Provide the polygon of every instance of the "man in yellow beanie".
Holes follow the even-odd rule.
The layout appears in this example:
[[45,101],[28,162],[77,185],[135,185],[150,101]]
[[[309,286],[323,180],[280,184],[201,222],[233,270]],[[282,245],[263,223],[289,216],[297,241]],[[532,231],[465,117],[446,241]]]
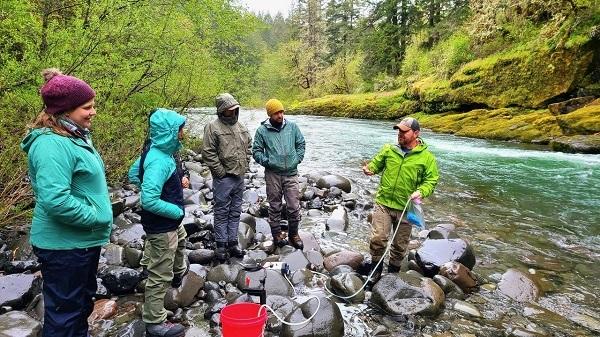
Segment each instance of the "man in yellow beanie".
[[265,168],[266,191],[269,204],[269,222],[274,242],[277,247],[282,247],[287,244],[280,227],[282,204],[282,196],[285,200],[287,205],[288,221],[288,232],[289,244],[298,249],[303,249],[303,243],[298,233],[299,222],[301,218],[300,211],[300,196],[297,175],[297,166],[303,160],[305,151],[305,139],[296,124],[284,118],[284,106],[278,99],[271,99],[266,102],[266,110],[269,118],[263,122],[256,131],[252,151],[254,160]]

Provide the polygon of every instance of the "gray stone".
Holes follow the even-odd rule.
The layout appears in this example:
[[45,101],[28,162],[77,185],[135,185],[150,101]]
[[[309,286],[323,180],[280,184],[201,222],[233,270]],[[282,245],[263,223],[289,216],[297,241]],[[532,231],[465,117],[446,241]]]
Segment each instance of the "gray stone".
[[336,294],[343,297],[354,296],[352,297],[345,300],[352,303],[362,303],[365,298],[365,294],[364,289],[361,289],[364,284],[362,279],[357,273],[352,272],[348,273],[343,273],[337,274],[329,279],[330,289]]
[[441,266],[448,262],[455,261],[459,262],[469,269],[473,268],[475,264],[475,256],[470,245],[464,239],[441,239],[437,240],[431,239],[427,239],[417,251],[416,260],[419,266],[424,273],[425,276],[432,277],[438,273]]
[[341,251],[336,253],[335,253],[325,257],[324,262],[324,267],[329,271],[330,271],[337,266],[342,264],[351,266],[355,270],[361,265],[364,259],[363,255],[359,253],[350,251]]
[[326,222],[326,226],[328,230],[333,231],[341,232],[345,231],[349,223],[348,215],[346,209],[342,206],[338,206],[333,212]]
[[283,254],[282,253],[281,262],[287,263],[291,272],[293,272],[300,269],[307,268],[310,264],[309,260],[308,260],[301,250],[295,250],[289,253]]
[[456,300],[452,299],[451,302],[452,309],[462,313],[470,316],[479,318],[483,317],[481,313],[473,304],[460,300]]
[[214,259],[215,254],[213,250],[209,249],[197,249],[189,252],[188,257],[188,261],[189,259],[190,263],[197,264],[202,264],[204,265],[212,263]]
[[125,294],[132,293],[137,285],[141,280],[141,276],[139,272],[130,268],[115,266],[109,266],[98,275],[102,278],[103,283],[111,293],[120,295]]
[[41,291],[42,279],[31,274],[11,274],[13,275],[0,276],[0,307],[9,306],[16,310],[26,307],[30,300]]
[[323,296],[318,298],[320,299],[320,306],[318,306],[319,302],[314,297],[296,307],[286,318],[286,321],[299,323],[306,320],[314,314],[318,310],[318,314],[311,320],[305,324],[301,325],[284,325],[280,335],[282,337],[298,337],[302,336],[321,337],[340,337],[344,336],[344,321],[341,312],[336,303],[331,299]]
[[323,176],[316,182],[316,187],[321,188],[328,189],[334,186],[342,190],[347,193],[351,193],[351,182],[347,178],[337,175],[327,175]]
[[105,246],[105,249],[104,256],[106,259],[106,263],[110,265],[121,265],[123,262],[123,248],[120,246],[113,244],[109,243],[109,244]]
[[249,225],[243,222],[240,222],[238,228],[238,242],[242,250],[243,249],[247,249],[252,243],[254,238],[255,232]]
[[386,314],[395,315],[411,315],[415,314],[426,315],[436,315],[441,309],[445,299],[443,290],[429,278],[421,278],[402,273],[400,274],[385,274],[373,288],[371,300],[375,305],[383,310]]
[[537,300],[542,293],[536,280],[534,279],[528,274],[519,270],[511,268],[504,273],[500,282],[498,285],[498,290],[503,294],[518,302],[528,302]]
[[0,316],[0,337],[37,337],[41,335],[42,325],[40,322],[32,318],[25,313],[20,311],[12,311]]
[[176,291],[171,293],[173,296],[173,302],[179,307],[185,307],[190,305],[196,301],[196,296],[201,289],[203,289],[207,274],[206,268],[200,265],[196,264],[192,264],[187,275],[183,279],[182,284]]
[[129,208],[130,209],[135,207],[139,204],[140,200],[140,196],[137,194],[135,195],[129,196],[125,198],[124,203],[125,201],[125,208]]
[[223,264],[219,264],[213,268],[208,272],[207,279],[209,281],[220,283],[218,282],[232,283],[236,282],[239,273],[242,267],[237,264],[229,265]]

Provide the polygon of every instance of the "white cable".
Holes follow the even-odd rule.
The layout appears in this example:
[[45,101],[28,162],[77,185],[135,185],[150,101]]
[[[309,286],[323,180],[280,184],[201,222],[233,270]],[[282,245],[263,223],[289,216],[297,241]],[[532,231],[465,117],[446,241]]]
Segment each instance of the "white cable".
[[296,291],[293,284],[292,283],[286,275],[287,274],[283,274],[283,277],[287,280],[290,285],[292,289],[294,294],[294,295],[293,299],[294,298],[297,296]]
[[286,321],[277,314],[271,307],[266,304],[261,305],[258,311],[258,316],[260,316],[261,310],[264,308],[270,310],[275,317],[281,322],[286,325],[295,326],[307,324],[309,322],[315,317],[318,312],[319,311],[321,302],[320,303],[320,298],[316,296],[311,296],[305,303],[309,301],[314,298],[317,299],[318,303],[317,308],[313,314],[307,319],[301,322],[296,323],[292,322],[288,322]]
[[[405,206],[398,221],[398,223],[385,251],[380,260],[372,270],[362,287],[357,290],[354,294],[347,296],[341,296],[334,293],[329,289],[328,289],[326,284],[324,284],[324,289],[330,294],[338,298],[343,299],[348,299],[352,298],[362,291],[367,285],[371,280],[373,275],[377,270],[380,264],[382,264],[387,254],[388,254],[394,239],[400,227],[400,224],[404,216],[406,210],[409,204],[413,200],[409,197]],[[332,277],[318,272],[312,271],[315,274],[317,274],[330,278]]]

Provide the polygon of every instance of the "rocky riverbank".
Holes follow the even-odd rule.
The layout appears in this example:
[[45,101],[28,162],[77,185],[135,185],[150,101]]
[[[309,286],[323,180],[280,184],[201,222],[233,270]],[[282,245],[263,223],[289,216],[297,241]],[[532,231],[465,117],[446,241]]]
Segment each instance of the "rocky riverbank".
[[[228,265],[217,265],[214,260],[212,198],[212,179],[200,156],[187,150],[182,159],[190,172],[191,187],[185,190],[186,216],[182,223],[188,232],[187,253],[190,269],[180,288],[168,290],[164,305],[171,311],[171,318],[188,326],[186,336],[219,336],[220,310],[227,304],[259,300],[246,294],[243,289],[265,289],[267,304],[288,321],[300,322],[319,312],[308,324],[300,326],[283,325],[270,313],[265,336],[390,336],[396,335],[433,336],[566,336],[576,334],[587,336],[600,332],[600,322],[590,315],[549,310],[539,302],[545,292],[550,291],[536,272],[537,268],[560,272],[562,266],[531,256],[528,261],[529,271],[514,268],[488,275],[477,275],[476,253],[452,223],[440,224],[429,230],[413,233],[409,253],[399,274],[387,274],[369,291],[360,290],[366,280],[365,264],[370,260],[367,253],[340,245],[351,221],[366,221],[372,206],[372,197],[364,191],[353,190],[352,182],[342,176],[315,171],[300,178],[303,216],[300,233],[306,245],[301,252],[289,246],[274,249],[267,220],[266,195],[262,170],[254,164],[246,175],[246,190],[238,237],[247,254],[243,260],[233,260]],[[90,317],[92,336],[143,336],[144,325],[140,318],[144,286],[140,265],[144,234],[139,217],[139,194],[134,186],[112,189],[114,221],[111,243],[103,247],[98,276],[98,288],[94,312]],[[2,234],[0,245],[0,334],[13,337],[39,336],[43,314],[43,300],[40,295],[41,282],[39,267],[26,240],[27,229],[14,228]],[[290,267],[287,279],[279,269],[258,267],[273,262],[284,262]],[[352,299],[344,300],[332,295],[347,296],[359,292]]]

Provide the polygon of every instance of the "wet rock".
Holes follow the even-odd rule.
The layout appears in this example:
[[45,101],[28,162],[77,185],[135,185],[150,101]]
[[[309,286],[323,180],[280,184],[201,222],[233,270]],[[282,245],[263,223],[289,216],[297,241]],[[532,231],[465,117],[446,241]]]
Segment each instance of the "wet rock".
[[271,231],[269,223],[264,219],[260,218],[256,218],[255,221],[256,225],[255,226],[255,232],[258,233],[262,233],[266,235],[272,234],[271,233]]
[[347,178],[337,175],[326,175],[318,179],[316,183],[316,187],[324,189],[328,189],[332,187],[336,187],[342,190],[347,193],[351,193],[351,182]]
[[[199,163],[195,162],[184,162],[184,165],[189,171],[192,171],[200,175],[201,175],[204,170],[203,166]],[[192,172],[190,172],[191,175]]]
[[139,268],[140,266],[140,262],[143,254],[142,251],[132,247],[125,247],[123,251],[124,255],[124,259],[128,266],[134,268]]
[[25,261],[12,261],[4,263],[3,268],[6,274],[14,274],[26,272],[34,273],[40,270],[41,266],[39,262],[32,260]]
[[145,236],[145,232],[141,224],[130,224],[128,228],[121,229],[116,231],[116,238],[118,243],[125,244],[133,242],[142,243],[143,239],[141,238]]
[[113,316],[117,313],[117,304],[114,300],[104,299],[100,299],[94,303],[94,307],[92,312],[88,318],[89,325],[101,319],[107,319]]
[[312,250],[316,251],[320,251],[320,247],[319,243],[313,234],[310,232],[302,230],[299,230],[299,235],[303,242],[304,246],[303,251],[306,252]]
[[185,333],[185,337],[211,337],[211,335],[207,329],[201,328],[196,326],[188,328]]
[[333,277],[334,276],[345,273],[349,273],[354,272],[354,270],[351,266],[342,264],[340,265],[338,265],[331,270],[329,271],[329,275]]
[[341,197],[341,196],[343,192],[341,189],[335,186],[334,186],[329,189],[329,190],[328,196],[334,198]]
[[136,319],[117,331],[116,335],[114,336],[119,337],[144,337],[145,335],[145,324],[142,320],[138,319]]
[[250,204],[254,204],[258,202],[259,198],[259,197],[258,193],[254,190],[245,190],[243,194],[243,201]]
[[26,307],[30,300],[41,291],[42,282],[41,278],[31,274],[10,274],[12,275],[0,276],[0,307],[9,306],[17,310]]
[[597,319],[587,315],[579,313],[576,313],[568,316],[568,319],[597,333],[600,333],[600,321]]
[[[333,300],[325,297],[320,297],[320,307],[316,316],[304,325],[295,325],[297,326],[284,325],[280,335],[282,337],[298,337],[302,336],[323,337],[340,337],[344,336],[344,321],[340,310]],[[286,317],[286,321],[295,322],[301,322],[306,320],[317,311],[318,305],[318,300],[313,298],[303,303],[297,307]]]
[[125,206],[125,201],[121,198],[117,198],[119,199],[112,200],[111,203],[112,208],[113,216],[117,216],[124,212]]
[[538,255],[529,255],[525,256],[521,256],[519,260],[523,263],[528,267],[537,269],[558,272],[567,272],[571,269],[571,265],[566,263],[562,263],[559,259]]
[[133,208],[137,206],[140,201],[140,197],[137,193],[136,195],[132,195],[125,198],[124,202],[125,204],[125,208]]
[[455,261],[451,261],[453,262],[448,262],[442,265],[439,272],[440,275],[445,277],[460,287],[461,290],[465,293],[469,293],[475,290],[477,286],[477,282],[475,277],[470,270],[460,263]]
[[212,263],[213,260],[215,255],[214,251],[210,249],[197,249],[189,252],[188,256],[188,260],[193,264],[208,264]]
[[204,316],[205,319],[210,319],[212,318],[214,314],[218,313],[228,304],[226,300],[223,298],[221,298],[210,304],[205,313]]
[[300,269],[307,268],[310,264],[309,260],[308,260],[301,250],[295,250],[291,252],[286,254],[281,257],[281,262],[287,263],[291,272],[293,272]]
[[502,275],[502,279],[498,285],[498,290],[503,294],[519,302],[525,302],[537,300],[541,294],[541,292],[537,283],[530,275],[516,269],[510,268]]
[[310,209],[320,209],[323,207],[323,203],[321,199],[322,198],[317,197],[315,198],[309,202],[308,207]]
[[253,229],[247,224],[243,222],[239,222],[238,233],[238,242],[241,248],[242,249],[246,249],[250,246],[253,241],[255,233]]
[[416,256],[417,263],[426,277],[432,277],[438,273],[441,266],[445,263],[453,261],[458,261],[470,270],[475,266],[475,257],[471,247],[464,239],[440,239],[436,240],[432,239],[427,239],[417,251]]
[[306,269],[300,269],[290,274],[292,275],[287,278],[296,286],[300,285],[309,286],[313,276],[313,274],[310,270]]
[[224,264],[220,264],[215,267],[211,269],[208,273],[206,280],[211,281],[216,283],[223,282],[228,283],[232,283],[236,282],[238,275],[242,268],[238,264],[230,265]]
[[[322,212],[317,209],[311,209],[307,212],[307,216],[310,217],[318,217],[322,216]],[[319,206],[318,208],[320,208]]]
[[341,232],[345,231],[349,223],[348,215],[346,209],[342,206],[338,206],[333,212],[326,222],[326,226],[328,230],[332,231]]
[[111,266],[101,271],[100,276],[102,279],[103,283],[111,293],[120,295],[123,294],[132,293],[137,285],[142,279],[140,272],[126,267]]
[[243,222],[247,224],[256,231],[256,218],[253,216],[247,213],[242,213],[240,217],[240,222]]
[[302,193],[301,200],[305,201],[309,201],[313,199],[315,195],[315,192],[313,188],[308,188]]
[[448,301],[452,309],[467,315],[480,318],[483,317],[481,313],[473,304],[461,300],[457,300],[453,299]]
[[447,298],[452,298],[461,300],[465,298],[465,295],[461,288],[449,279],[441,275],[434,275],[433,280],[444,292]]
[[202,205],[207,203],[204,194],[200,191],[198,191],[194,192],[193,190],[189,189],[184,189],[184,196],[183,194],[184,200],[184,205]]
[[190,183],[190,188],[195,191],[199,191],[200,190],[204,187],[205,179],[205,178],[201,176],[201,175],[194,171],[190,171],[190,179],[189,177]]
[[364,289],[361,289],[364,283],[362,279],[358,274],[352,272],[350,273],[344,273],[338,274],[334,276],[329,279],[330,289],[336,294],[340,296],[345,297],[354,295],[354,296],[346,300],[351,303],[362,303],[365,298],[365,294]]
[[101,278],[97,278],[97,288],[95,296],[97,299],[106,298],[110,298],[110,293],[106,287],[104,285]]
[[400,274],[385,274],[373,288],[372,295],[370,301],[387,314],[394,315],[411,315],[415,314],[426,315],[435,315],[440,311],[445,298],[442,289],[430,279],[426,278],[421,278],[402,273]]
[[124,217],[132,223],[141,223],[141,215],[140,215],[137,213],[129,211],[128,211],[124,213],[123,212]]
[[[280,317],[286,317],[293,311],[295,303],[292,300],[285,296],[273,295],[267,296],[266,304],[270,306]],[[280,331],[283,325],[276,317],[269,312],[269,316],[267,323],[271,331],[278,332]]]
[[[175,291],[169,294],[172,298],[172,302],[176,304],[180,308],[189,306],[196,301],[196,296],[201,289],[203,289],[207,273],[206,268],[198,264],[191,264],[188,274],[183,278],[182,285]],[[167,300],[165,297],[165,303]]]
[[290,284],[283,276],[280,271],[268,269],[261,269],[257,271],[241,271],[236,283],[239,289],[256,289],[260,290],[262,289],[266,290],[267,296],[275,295],[282,296],[293,296],[293,290]]
[[362,263],[364,259],[363,255],[359,253],[350,251],[341,251],[336,253],[335,253],[325,257],[324,262],[324,267],[329,271],[330,271],[337,266],[342,264],[347,265],[356,270]]
[[455,226],[452,224],[439,224],[429,231],[427,235],[427,238],[432,239],[453,239],[458,238],[458,236],[455,231]]
[[0,336],[5,337],[36,337],[41,335],[42,325],[40,322],[30,317],[26,313],[19,311],[12,311],[0,316]]
[[307,259],[310,263],[312,265],[317,269],[319,269],[323,268],[324,259],[320,252],[315,250],[311,250],[304,253]]
[[121,265],[123,261],[123,248],[120,246],[113,244],[109,244],[105,246],[105,249],[104,256],[106,259],[106,263],[110,265]]

